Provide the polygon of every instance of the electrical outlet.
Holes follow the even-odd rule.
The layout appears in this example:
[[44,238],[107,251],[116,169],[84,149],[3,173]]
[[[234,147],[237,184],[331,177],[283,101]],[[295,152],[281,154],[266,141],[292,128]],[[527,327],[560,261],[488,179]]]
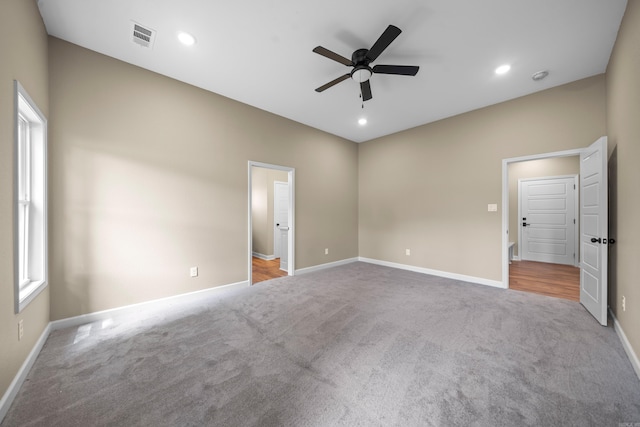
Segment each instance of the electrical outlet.
[[197,277],[198,275],[198,267],[191,267],[190,270],[190,276],[193,277]]
[[406,255],[409,256],[411,255],[411,251],[410,249],[406,249]]
[[19,342],[23,337],[24,333],[23,323],[23,321],[21,318],[18,323],[18,338]]
[[325,255],[328,255],[329,253],[329,249],[327,248],[326,247],[324,251]]
[[622,296],[622,310],[623,312],[626,311],[626,300],[625,296]]

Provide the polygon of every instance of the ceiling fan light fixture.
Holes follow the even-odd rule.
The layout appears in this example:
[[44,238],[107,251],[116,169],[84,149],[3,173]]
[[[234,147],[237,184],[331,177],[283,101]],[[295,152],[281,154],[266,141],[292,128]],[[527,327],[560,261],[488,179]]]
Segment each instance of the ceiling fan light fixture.
[[351,74],[351,78],[355,81],[359,83],[365,82],[365,81],[369,80],[373,73],[371,69],[369,67],[361,66],[354,68],[354,69]]

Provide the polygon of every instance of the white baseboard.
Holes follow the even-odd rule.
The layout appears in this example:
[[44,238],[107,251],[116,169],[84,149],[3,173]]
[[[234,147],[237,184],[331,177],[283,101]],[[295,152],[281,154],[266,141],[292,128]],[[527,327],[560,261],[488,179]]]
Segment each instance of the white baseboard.
[[51,322],[45,328],[34,346],[22,365],[0,401],[0,423],[2,422],[10,407],[23,384],[46,341],[51,331]]
[[351,258],[333,262],[318,265],[295,270],[295,275],[309,273],[325,269],[339,266],[349,264],[360,260],[356,257],[353,258]]
[[503,282],[488,279],[436,270],[397,263],[378,260],[369,258],[359,257],[358,260],[364,262],[388,267],[411,271],[426,274],[452,279],[462,281],[478,284],[494,287],[505,289]]
[[634,351],[621,326],[619,322],[611,310],[608,310],[613,320],[614,324],[614,328],[619,337],[625,351],[633,367],[638,378],[640,379],[640,360],[637,355]]
[[205,296],[223,291],[227,291],[235,288],[248,287],[248,280],[236,283],[214,287],[202,290],[149,301],[96,312],[86,314],[54,321],[50,322],[52,331],[85,324],[116,317],[120,315],[124,315],[139,311],[143,309],[146,310],[160,309],[172,306],[177,303],[184,303],[193,300],[198,300]]
[[276,259],[275,255],[266,255],[256,252],[252,252],[252,256],[257,258],[269,261]]

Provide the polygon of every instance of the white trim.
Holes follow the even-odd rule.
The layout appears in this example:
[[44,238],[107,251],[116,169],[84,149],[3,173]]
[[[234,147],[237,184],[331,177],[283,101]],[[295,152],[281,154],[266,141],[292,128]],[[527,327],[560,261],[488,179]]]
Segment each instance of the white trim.
[[51,323],[48,323],[29,354],[25,360],[11,383],[0,401],[0,423],[2,422],[10,407],[23,384],[46,341],[51,331]]
[[326,263],[304,268],[296,270],[296,274],[305,274],[326,269],[348,264],[359,261],[358,256],[353,258],[345,259],[337,261]]
[[564,157],[579,156],[584,150],[584,148],[579,148],[577,149],[573,149],[555,152],[536,154],[504,159],[503,160],[503,164],[506,160],[506,162],[511,163],[528,161],[545,159],[553,157]]
[[499,288],[504,288],[503,282],[494,280],[459,274],[425,268],[391,262],[359,257],[359,261],[383,266],[405,270],[426,274],[462,281]]
[[256,252],[252,252],[252,256],[263,260],[270,261],[276,259],[275,255],[266,255]]
[[248,161],[248,191],[247,195],[248,199],[248,237],[248,252],[247,256],[248,270],[248,284],[252,285],[252,263],[253,245],[252,232],[253,228],[252,221],[252,166],[283,171],[288,172],[289,194],[289,220],[288,222],[290,230],[288,234],[288,246],[289,250],[288,263],[288,269],[287,273],[291,276],[295,275],[295,168],[253,161]]
[[148,310],[161,309],[169,307],[177,303],[183,303],[198,300],[205,296],[217,293],[221,291],[226,291],[238,288],[244,288],[248,286],[248,280],[235,283],[201,290],[134,304],[72,317],[58,320],[50,322],[52,331],[85,324],[116,317],[119,315],[125,315],[134,312],[138,312],[142,309]]
[[509,268],[508,255],[509,233],[509,199],[508,176],[508,164],[513,163],[551,158],[579,156],[585,149],[574,149],[562,151],[502,159],[502,163],[502,243],[502,283],[501,288],[509,288]]
[[[13,234],[14,242],[14,306],[16,314],[20,313],[48,284],[48,160],[48,122],[46,117],[39,108],[19,81],[14,80],[14,135],[13,174],[14,182],[13,186],[14,214]],[[37,202],[37,207],[40,212],[38,230],[36,234],[41,242],[36,249],[29,249],[30,253],[37,250],[40,258],[38,263],[39,273],[33,285],[24,287],[19,276],[20,266],[20,258],[25,255],[19,255],[19,248],[20,234],[18,230],[18,223],[20,202],[18,157],[19,135],[18,129],[20,116],[25,117],[30,125],[30,134],[38,144],[31,147],[31,157],[30,162],[40,166],[31,170],[31,186],[39,188],[36,192],[37,198],[32,193],[28,196],[31,202]],[[38,178],[33,178],[37,172]],[[32,225],[35,231],[37,225]]]
[[618,335],[624,349],[638,378],[640,379],[640,360],[637,355],[634,351],[630,343],[619,322],[610,308],[609,312],[613,320],[615,330]]

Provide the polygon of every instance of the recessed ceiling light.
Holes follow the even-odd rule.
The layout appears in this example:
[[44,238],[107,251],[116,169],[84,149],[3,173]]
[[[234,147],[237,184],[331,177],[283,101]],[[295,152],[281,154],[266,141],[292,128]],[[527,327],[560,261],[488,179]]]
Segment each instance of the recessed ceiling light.
[[511,66],[507,64],[503,65],[502,65],[495,69],[495,73],[501,75],[506,73],[510,70]]
[[359,125],[363,126],[367,124],[367,119],[365,118],[360,118],[358,121]]
[[177,36],[181,43],[182,43],[187,46],[191,46],[191,45],[195,44],[195,37],[188,33],[184,32],[179,32]]

